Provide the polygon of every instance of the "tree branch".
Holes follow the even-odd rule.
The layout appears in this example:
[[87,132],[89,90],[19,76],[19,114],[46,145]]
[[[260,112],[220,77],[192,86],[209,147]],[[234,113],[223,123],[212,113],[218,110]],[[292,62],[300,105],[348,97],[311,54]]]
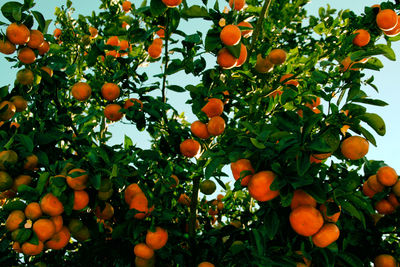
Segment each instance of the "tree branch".
[[164,71],[162,85],[162,99],[165,104],[166,102],[166,85],[167,71],[169,58],[168,51],[169,32],[169,22],[170,18],[168,12],[167,13],[167,18],[165,28],[165,45],[164,52],[165,56]]
[[265,18],[269,8],[272,2],[272,0],[265,0],[264,4],[263,6],[258,20],[257,23],[252,40],[250,49],[250,53],[253,51],[254,47],[262,29],[263,22]]

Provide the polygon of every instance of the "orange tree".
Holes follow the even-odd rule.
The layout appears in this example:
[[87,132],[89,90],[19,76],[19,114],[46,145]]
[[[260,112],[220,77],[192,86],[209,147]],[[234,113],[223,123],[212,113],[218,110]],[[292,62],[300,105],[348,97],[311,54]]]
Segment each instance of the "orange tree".
[[[368,266],[395,266],[400,259],[397,211],[400,186],[395,169],[380,161],[366,160],[369,144],[376,145],[371,129],[380,135],[385,135],[385,124],[379,115],[368,112],[368,105],[385,106],[386,102],[370,98],[362,84],[376,90],[372,77],[366,79],[363,69],[381,70],[383,66],[377,55],[396,60],[390,43],[399,40],[398,3],[386,2],[365,9],[362,15],[321,7],[318,17],[308,16],[304,8],[308,0],[278,1],[238,0],[212,4],[205,0],[194,5],[188,1],[151,0],[136,5],[128,1],[101,0],[99,12],[72,18],[73,8],[70,1],[56,10],[56,31],[47,33],[50,22],[36,8],[33,0],[5,2],[0,11],[8,21],[1,23],[0,53],[19,70],[14,84],[1,87],[0,120],[1,252],[0,265],[75,266],[90,264],[109,266]],[[146,149],[140,148],[126,135],[123,143],[111,145],[109,124],[129,123],[148,133],[152,144]],[[168,101],[167,91],[190,94],[188,102],[199,121],[188,123]],[[200,77],[198,85],[173,84],[168,77],[178,72]],[[194,25],[200,19],[212,23],[207,31],[183,32],[179,26],[184,19]],[[148,64],[161,66],[162,72],[149,77],[145,68]],[[215,181],[226,192],[215,199],[205,198],[216,190]],[[230,165],[235,182],[226,180],[222,167]]]

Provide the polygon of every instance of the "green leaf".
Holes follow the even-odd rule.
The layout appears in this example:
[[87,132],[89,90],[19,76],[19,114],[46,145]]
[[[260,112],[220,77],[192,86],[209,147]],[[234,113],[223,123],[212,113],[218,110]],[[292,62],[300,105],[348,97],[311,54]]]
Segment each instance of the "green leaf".
[[355,207],[350,203],[348,201],[344,201],[340,203],[340,204],[343,210],[347,212],[350,216],[357,218],[362,224],[365,230],[366,227],[365,218],[363,214]]
[[39,29],[41,32],[45,32],[46,25],[46,21],[44,17],[40,12],[36,11],[32,11],[32,13],[39,25]]
[[16,241],[20,243],[21,244],[25,242],[31,237],[32,231],[33,230],[23,228],[19,228],[18,233],[16,239]]
[[357,117],[359,119],[365,122],[378,133],[378,134],[382,136],[385,135],[386,131],[386,128],[384,120],[378,115],[374,113],[366,113],[362,115]]
[[212,29],[208,31],[205,40],[205,47],[206,51],[211,51],[217,48],[220,42],[219,32],[213,29]]
[[356,267],[363,266],[364,264],[359,258],[354,255],[344,251],[341,251],[341,252],[337,254],[337,258],[338,257],[341,259],[351,267]]
[[101,185],[101,175],[102,174],[98,173],[94,175],[90,175],[89,179],[90,181],[90,182],[96,190],[100,190],[99,189]]
[[9,89],[9,85],[1,87],[0,88],[0,98],[3,98],[8,95]]
[[306,173],[310,166],[310,162],[309,155],[308,153],[300,152],[297,155],[296,164],[297,170],[297,174],[298,172],[299,176],[304,176],[305,172]]
[[250,138],[251,143],[257,148],[260,149],[265,149],[266,147],[263,143],[259,142],[256,138]]
[[43,192],[44,188],[45,188],[47,183],[50,176],[49,172],[45,172],[41,174],[38,180],[38,182],[36,188],[37,192],[41,195]]
[[371,143],[376,147],[376,141],[374,137],[369,131],[362,127],[361,126],[360,130],[363,136]]
[[22,6],[24,6],[21,3],[13,1],[9,2],[7,2],[1,7],[1,11],[4,17],[8,19],[11,22],[19,21],[14,18],[14,14],[21,13]]
[[22,211],[26,208],[27,204],[24,202],[20,200],[16,200],[8,202],[1,208],[7,211],[19,210],[23,210]]
[[265,233],[268,237],[272,241],[278,231],[280,222],[277,214],[275,211],[271,210],[264,218],[265,227],[264,229],[266,230]]
[[353,102],[356,102],[368,104],[378,106],[386,106],[389,104],[384,101],[376,99],[360,98],[355,98],[357,99],[352,99]]
[[317,70],[316,70],[312,72],[311,77],[312,79],[318,83],[322,84],[326,84],[329,77],[329,74],[325,72]]
[[204,18],[208,19],[209,17],[209,15],[206,8],[197,5],[193,5],[188,8],[182,9],[181,12],[181,16],[186,20],[189,18]]
[[241,43],[240,41],[237,45],[233,46],[226,46],[226,47],[231,54],[236,58],[239,58],[241,49]]
[[184,92],[186,91],[183,87],[175,85],[169,85],[171,86],[167,86],[167,90],[168,89],[172,91],[179,92]]
[[168,8],[161,0],[151,0],[150,5],[150,10],[153,16],[158,16],[163,14]]
[[255,241],[258,255],[263,255],[263,253],[264,249],[262,245],[261,238],[260,234],[257,229],[253,228],[255,229],[252,229],[252,231]]
[[131,138],[126,135],[124,135],[124,149],[126,150],[131,149],[129,148],[133,146],[133,142]]
[[219,157],[217,158],[215,158],[210,161],[209,162],[205,169],[205,174],[204,179],[209,179],[214,173],[217,169],[222,163],[224,160],[223,158]]

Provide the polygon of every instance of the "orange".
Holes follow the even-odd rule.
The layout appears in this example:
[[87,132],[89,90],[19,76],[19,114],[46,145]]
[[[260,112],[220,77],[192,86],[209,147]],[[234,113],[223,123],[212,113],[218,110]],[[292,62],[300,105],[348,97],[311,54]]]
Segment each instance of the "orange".
[[334,242],[339,238],[340,232],[339,228],[333,223],[326,223],[316,234],[312,236],[312,241],[314,245],[318,247],[323,248],[328,246]]
[[392,191],[396,196],[400,196],[400,180],[395,181],[397,182],[392,186]]
[[286,85],[293,85],[297,87],[299,84],[300,83],[296,80],[295,79],[287,80],[288,79],[294,75],[292,74],[286,74],[282,76],[281,75],[280,82],[286,81],[283,83]]
[[179,185],[179,179],[176,175],[172,174],[171,177],[172,179],[173,177],[174,183],[171,184],[170,188],[174,188]]
[[390,203],[395,209],[400,206],[400,204],[395,194],[394,193],[390,193],[387,198],[387,199]]
[[112,101],[118,98],[120,94],[120,89],[118,85],[114,83],[106,83],[102,86],[101,91],[101,93],[104,99],[109,100],[107,101]]
[[124,192],[124,196],[125,202],[129,205],[131,201],[136,194],[143,193],[143,192],[137,183],[132,183],[126,188]]
[[181,194],[178,199],[178,203],[185,205],[188,207],[190,206],[191,202],[190,198],[185,194]]
[[245,0],[229,0],[229,4],[231,8],[233,8],[238,11],[242,10],[246,2]]
[[315,234],[320,230],[324,223],[323,217],[319,211],[315,208],[311,206],[300,206],[292,211],[290,214],[289,219],[291,226],[296,233],[303,236],[311,236]]
[[367,183],[369,187],[370,188],[374,191],[378,193],[378,192],[382,192],[384,188],[384,184],[383,186],[377,179],[377,177],[376,175],[372,175],[367,179]]
[[40,47],[39,46],[38,51],[39,55],[43,56],[44,55],[50,50],[50,46],[48,42],[46,41],[44,41]]
[[148,53],[151,58],[156,59],[160,57],[161,57],[162,51],[162,47],[159,45],[153,43],[153,44],[150,45],[148,49]]
[[209,133],[213,136],[218,136],[222,134],[224,132],[225,128],[225,121],[222,117],[218,116],[213,116],[209,121],[207,125],[207,129]]
[[44,244],[43,246],[43,242],[39,240],[38,243],[38,245],[35,245],[27,242],[23,243],[21,247],[22,253],[26,254],[24,255],[28,255],[32,256],[40,254],[43,250]]
[[398,266],[396,260],[393,256],[386,254],[382,254],[377,256],[376,256],[374,260],[374,267],[396,267]]
[[167,7],[171,7],[172,8],[177,6],[181,4],[182,0],[162,0],[162,1]]
[[87,192],[83,190],[74,190],[74,199],[73,210],[81,210],[87,206],[89,202],[89,196]]
[[253,32],[253,27],[250,23],[246,21],[243,21],[236,25],[239,27],[243,27],[250,28],[252,29],[242,29],[241,32],[243,38],[248,38],[252,36]]
[[21,247],[19,242],[14,242],[12,247],[13,249],[14,250],[18,253],[22,253]]
[[38,49],[44,42],[44,38],[43,33],[38,30],[31,30],[30,33],[30,38],[28,44],[27,42],[27,46],[33,49]]
[[240,42],[241,38],[241,32],[239,28],[235,25],[229,24],[224,27],[220,33],[220,38],[223,44],[227,46],[232,46],[236,45]]
[[142,258],[143,259],[149,260],[150,259],[154,256],[154,250],[149,247],[145,244],[144,243],[140,243],[136,245],[135,244],[134,250],[134,254],[138,257]]
[[400,32],[400,16],[397,16],[397,24],[392,30],[384,31],[384,34],[388,36],[388,37],[392,37],[397,36]]
[[193,157],[197,156],[200,152],[201,147],[199,142],[195,140],[191,139],[185,139],[180,145],[180,152],[185,156],[190,158]]
[[203,111],[207,116],[207,117],[211,118],[215,116],[220,116],[223,112],[224,108],[224,104],[223,103],[220,99],[214,98],[210,98],[209,100],[208,98],[208,103],[200,110]]
[[55,197],[52,193],[48,193],[41,199],[40,204],[40,206],[43,212],[44,213],[51,216],[57,216],[62,214],[64,210],[64,206],[63,205],[56,196]]
[[7,218],[5,225],[6,229],[11,232],[19,228],[19,226],[25,219],[25,215],[23,211],[19,210],[15,210],[11,212]]
[[69,229],[65,226],[63,226],[61,230],[55,233],[45,244],[46,247],[50,249],[58,250],[62,249],[68,244],[71,237],[71,235]]
[[62,229],[63,225],[63,219],[61,215],[57,215],[59,216],[50,217],[50,220],[54,223],[55,227],[56,233],[60,231]]
[[356,63],[352,61],[350,57],[351,56],[348,56],[345,58],[340,62],[343,67],[340,68],[340,71],[343,72],[347,71],[350,68],[350,70],[358,71],[360,69],[351,68],[351,66],[355,64]]
[[96,38],[98,35],[98,30],[95,28],[91,26],[90,25],[89,30],[90,34],[92,38]]
[[[6,170],[6,167],[8,167],[8,165],[12,165],[18,162],[18,156],[16,152],[12,150],[4,150],[0,152],[0,170]],[[3,175],[5,174],[4,172]]]
[[34,75],[32,71],[28,69],[22,69],[17,72],[17,77],[16,75],[17,82],[18,82],[23,85],[31,85],[34,81]]
[[160,227],[157,226],[155,230],[155,232],[153,232],[149,230],[147,231],[146,240],[146,245],[150,248],[154,250],[157,250],[162,248],[163,247],[164,247],[168,240],[168,232],[164,229]]
[[270,187],[271,185],[274,181],[276,177],[275,173],[271,171],[262,171],[253,175],[250,179],[248,183],[248,189],[251,196],[255,199],[262,202],[271,200],[279,195],[279,190],[271,190]]
[[322,160],[329,158],[332,154],[333,153],[319,153],[317,154],[312,154],[311,156],[315,158],[315,159]]
[[352,136],[348,138],[347,138],[342,142],[341,147],[341,151],[344,157],[351,160],[357,160],[362,158],[367,154],[369,149],[369,145],[368,141],[364,138],[359,136]]
[[153,44],[155,45],[162,46],[163,44],[163,43],[162,39],[158,38],[156,38],[153,40]]
[[376,21],[377,25],[381,30],[386,31],[392,30],[392,29],[396,27],[397,23],[397,15],[395,11],[390,9],[380,10],[376,17]]
[[135,259],[135,267],[153,267],[155,266],[155,262],[154,257],[148,260],[141,258],[136,256]]
[[2,101],[0,104],[0,110],[2,110],[6,105],[7,107],[4,111],[0,113],[0,120],[5,121],[7,121],[11,119],[14,115],[16,111],[16,108],[14,104],[8,101]]
[[366,180],[363,184],[362,189],[362,193],[363,191],[364,195],[369,196],[367,197],[371,198],[378,192],[376,192],[369,187],[367,182]]
[[0,192],[7,190],[11,188],[12,188],[13,184],[13,180],[11,176],[7,173],[3,171],[0,171]]
[[215,265],[209,262],[202,262],[196,267],[215,267]]
[[243,44],[241,44],[241,48],[239,57],[236,64],[236,67],[240,67],[241,66],[246,62],[247,58],[247,49],[245,45]]
[[78,230],[79,231],[73,232],[71,231],[73,237],[77,240],[82,242],[88,240],[90,237],[90,232],[88,227],[84,225]]
[[124,104],[124,109],[130,109],[128,108],[137,104],[141,105],[140,106],[140,109],[138,110],[142,110],[143,108],[143,102],[138,99],[134,98],[129,98],[131,99],[127,99]]
[[217,197],[217,201],[222,201],[222,200],[225,196],[221,194],[218,194]]
[[20,61],[21,62],[25,64],[31,64],[36,61],[36,56],[32,49],[27,47],[25,47],[18,51],[18,58]]
[[49,219],[40,219],[36,221],[35,222],[32,228],[35,233],[40,241],[45,241],[51,238],[55,233],[55,226],[53,222]]
[[126,40],[121,40],[120,43],[120,50],[127,50],[129,47],[129,42]]
[[61,36],[62,32],[61,29],[57,28],[53,31],[53,34],[56,39]]
[[243,178],[241,181],[241,185],[243,186],[247,186],[250,179],[252,175],[255,172],[253,167],[252,166],[251,162],[247,159],[240,159],[235,162],[232,162],[230,165],[232,173],[233,176],[235,180],[238,180],[240,178],[241,174],[241,172],[246,171],[250,171],[251,173],[244,177]]
[[384,186],[392,186],[397,183],[398,177],[398,176],[395,170],[392,168],[388,166],[384,166],[380,168],[379,168],[376,175],[378,181]]
[[6,35],[9,41],[14,44],[23,45],[27,43],[29,41],[30,37],[30,32],[28,28],[23,24],[12,23],[7,27],[6,31]]
[[66,181],[69,187],[75,190],[82,190],[86,188],[87,187],[88,175],[86,171],[82,169],[73,169],[68,172],[68,176],[66,177]]
[[370,36],[369,32],[363,29],[359,29],[354,32],[354,34],[357,34],[353,40],[353,44],[360,47],[366,46],[369,42],[370,40]]
[[119,36],[113,36],[111,37],[107,40],[106,45],[117,46],[119,46],[120,42],[119,38],[117,37]]
[[133,216],[138,219],[143,219],[147,216],[149,215],[148,200],[144,193],[137,193],[132,199],[130,203],[130,209],[134,209],[138,211],[138,213]]
[[92,91],[90,86],[86,83],[82,82],[77,82],[79,83],[74,84],[71,89],[71,93],[74,98],[79,101],[83,101],[88,99],[90,96]]
[[120,57],[120,54],[115,50],[110,50],[112,51],[108,51],[106,54],[106,56],[111,56],[116,58]]
[[264,58],[263,58],[261,54],[258,54],[257,57],[256,65],[255,66],[255,70],[259,73],[266,73],[270,71],[271,71],[274,66],[274,65],[270,60],[268,57]]
[[100,206],[97,206],[95,212],[97,218],[105,220],[110,220],[114,215],[114,209],[112,205],[107,202],[102,210]]
[[105,117],[111,121],[117,121],[123,118],[123,114],[120,110],[123,108],[120,105],[116,104],[109,104],[105,107],[104,112]]
[[131,2],[129,1],[124,1],[122,4],[122,8],[125,12],[129,12],[131,8]]
[[[327,206],[325,204],[321,204],[319,208],[319,209],[323,216],[325,221],[328,222],[337,222],[340,216],[341,211],[339,211],[335,213],[332,215],[328,216],[327,213]],[[328,200],[328,202],[333,202],[332,200]],[[340,209],[341,209],[340,205],[339,208]]]
[[35,155],[34,154],[27,156],[25,159],[23,167],[25,170],[29,170],[31,171],[35,170],[38,164],[38,157]]
[[285,51],[281,49],[274,49],[269,53],[268,58],[272,64],[277,65],[279,65],[285,62],[287,56]]
[[25,213],[26,218],[33,220],[35,220],[42,216],[42,211],[40,207],[39,203],[35,202],[31,202],[33,203],[28,204],[25,209],[24,213]]
[[220,50],[219,51],[217,55],[217,61],[218,65],[222,67],[224,69],[230,69],[236,66],[238,59],[233,56],[228,50],[228,49],[224,47]]
[[44,71],[51,77],[53,76],[53,70],[50,68],[46,66],[42,66],[40,69]]
[[14,44],[7,40],[0,40],[0,52],[7,55],[13,54],[16,50],[16,46]]
[[198,121],[193,122],[191,125],[191,130],[192,134],[199,138],[204,139],[206,139],[210,137],[210,134],[207,129],[207,125],[198,120]]
[[385,199],[383,199],[375,203],[375,208],[378,212],[380,214],[390,214],[394,212],[395,211],[395,207],[387,200]]
[[29,185],[31,183],[32,179],[32,177],[28,175],[20,175],[15,178],[11,189],[15,191],[16,192],[18,191],[18,187],[23,184],[25,185]]
[[161,26],[158,26],[159,30],[156,31],[156,33],[160,38],[164,38],[165,36],[165,27]]
[[303,205],[311,206],[315,208],[317,204],[315,199],[310,195],[301,189],[296,189],[294,192],[290,207],[291,207],[292,210],[300,206],[305,206]]

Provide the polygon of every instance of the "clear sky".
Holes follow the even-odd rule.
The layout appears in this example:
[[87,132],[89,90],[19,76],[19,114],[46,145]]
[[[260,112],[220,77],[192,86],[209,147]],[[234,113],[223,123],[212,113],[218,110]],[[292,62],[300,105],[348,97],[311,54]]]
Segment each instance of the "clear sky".
[[[379,95],[371,88],[364,88],[368,95],[373,98],[379,98],[391,104],[385,107],[378,107],[368,106],[368,111],[380,114],[386,122],[387,130],[386,136],[382,137],[375,135],[378,146],[377,148],[370,146],[370,151],[367,155],[368,159],[383,160],[388,164],[396,169],[400,173],[400,157],[397,155],[400,150],[400,143],[399,139],[400,125],[399,121],[400,111],[400,105],[396,103],[400,96],[400,87],[397,76],[400,69],[400,60],[392,62],[383,57],[379,57],[385,66],[381,72],[371,71],[367,71],[367,76],[375,75],[375,83],[378,87],[380,92]],[[345,0],[318,0],[310,3],[307,8],[310,14],[317,14],[319,7],[329,4],[334,8],[339,9],[350,9],[359,14],[363,12],[364,6],[371,6],[379,1],[363,0],[357,0],[353,1]],[[135,143],[141,147],[147,147],[149,143],[147,142],[148,138],[144,132],[139,133],[134,126],[118,123],[116,123],[110,126],[114,135],[112,141],[116,143],[122,143],[124,134],[131,137]],[[181,112],[185,112],[188,121],[192,122],[197,119],[191,112],[190,106],[185,104],[188,94],[181,94],[169,92],[167,96],[174,107]],[[54,8],[66,3],[66,0],[41,0],[37,1],[36,9],[43,13],[46,19],[54,18]],[[0,86],[13,83],[16,71],[15,69],[10,69],[10,65],[0,54],[0,74]],[[85,1],[77,0],[72,0],[74,6],[76,10],[76,14],[90,14],[92,10],[100,4],[100,1],[94,0]],[[184,86],[190,83],[197,84],[198,80],[192,76],[187,76],[182,72],[170,77],[170,84],[177,84]],[[194,28],[193,25],[200,25],[204,33],[208,30],[209,24],[187,23],[183,21],[180,26],[182,30],[188,33],[194,33],[199,28]],[[153,63],[147,71],[157,73],[159,70],[159,63]],[[400,42],[393,44],[393,48],[396,52],[397,58],[400,58]],[[188,0],[189,4],[200,4],[201,0]],[[138,6],[143,0],[130,0]],[[227,1],[219,0],[221,6],[227,5]],[[215,59],[211,58],[208,66],[215,64]],[[226,173],[231,174],[229,168],[225,168]],[[53,31],[55,25],[52,25],[49,31]],[[0,14],[0,20],[5,22],[5,20]],[[0,27],[1,30],[5,31],[5,27]],[[210,0],[211,6],[215,2]]]

